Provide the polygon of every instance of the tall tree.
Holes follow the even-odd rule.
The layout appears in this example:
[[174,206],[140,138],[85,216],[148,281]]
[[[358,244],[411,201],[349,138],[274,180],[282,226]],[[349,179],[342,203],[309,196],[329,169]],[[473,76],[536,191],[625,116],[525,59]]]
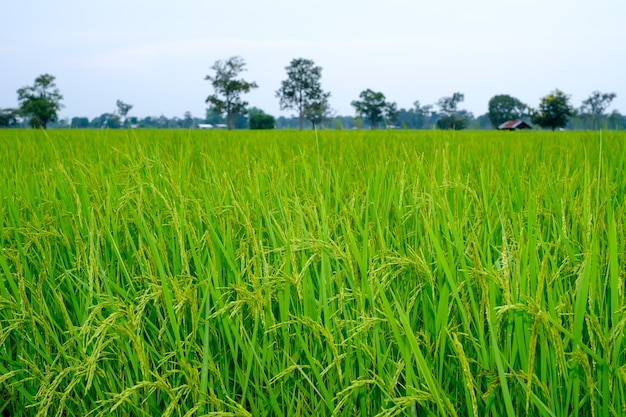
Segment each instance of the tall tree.
[[125,103],[121,100],[117,100],[116,103],[117,109],[117,113],[120,117],[122,125],[126,122],[127,115],[129,112],[133,107],[133,105]]
[[441,129],[446,129],[461,130],[468,126],[468,119],[473,115],[465,110],[461,111],[458,110],[458,104],[464,100],[464,93],[456,92],[450,97],[443,97],[438,100],[437,104],[440,108],[440,112],[444,115],[437,121],[437,127]]
[[457,112],[458,104],[464,100],[464,94],[459,92],[455,92],[451,97],[443,97],[438,100],[437,104],[440,108],[441,113],[445,115],[455,115]]
[[21,114],[29,118],[32,127],[46,129],[48,123],[58,120],[58,111],[62,108],[61,101],[63,97],[60,92],[55,83],[55,77],[49,74],[43,74],[36,78],[33,85],[21,88],[17,91]]
[[[330,119],[332,116],[332,111],[326,97],[323,99],[306,106],[305,112],[305,116],[313,125],[313,127],[317,127],[321,125],[324,121]],[[299,126],[301,124],[299,118]],[[327,94],[330,96],[330,93]]]
[[597,130],[600,120],[611,103],[616,97],[616,93],[602,93],[598,91],[594,91],[587,99],[582,102],[581,109],[581,113],[590,115],[593,121],[593,128]]
[[570,97],[558,89],[557,89],[549,94],[541,98],[538,110],[533,112],[531,119],[533,123],[545,128],[550,128],[554,130],[558,128],[562,128],[566,126],[569,118],[575,114],[575,109],[570,105],[569,101]]
[[519,120],[527,114],[527,106],[518,99],[509,95],[496,95],[489,100],[488,107],[488,116],[491,123],[494,128],[498,128],[503,123],[510,120]]
[[237,78],[241,72],[245,71],[245,63],[241,57],[235,56],[225,61],[217,60],[211,68],[216,73],[213,75],[207,75],[204,79],[211,82],[216,93],[208,96],[205,102],[210,104],[214,111],[226,115],[228,129],[232,129],[236,126],[238,114],[246,114],[248,103],[241,99],[241,95],[249,92],[253,89],[258,87],[255,82],[248,82],[241,78]]
[[413,104],[415,113],[417,117],[418,128],[422,128],[422,129],[430,127],[430,121],[433,111],[433,105],[428,104],[426,105],[421,105],[418,99]]
[[369,121],[371,129],[375,129],[381,121],[385,121],[385,124],[388,125],[395,120],[398,114],[397,106],[395,102],[388,102],[382,92],[375,92],[370,89],[368,89],[361,92],[359,96],[360,100],[355,100],[350,103],[355,109],[358,116],[366,118]]
[[186,111],[184,114],[182,123],[182,127],[188,129],[192,128],[194,124],[194,120],[191,112],[190,111]]
[[287,74],[287,79],[282,81],[280,89],[276,91],[276,96],[280,101],[280,110],[291,109],[298,111],[299,125],[300,130],[302,130],[304,120],[306,119],[312,122],[314,126],[320,123],[324,119],[328,112],[329,108],[328,100],[330,93],[322,91],[320,82],[322,70],[321,66],[315,66],[314,61],[308,59],[298,58],[292,60],[289,66],[285,67]]

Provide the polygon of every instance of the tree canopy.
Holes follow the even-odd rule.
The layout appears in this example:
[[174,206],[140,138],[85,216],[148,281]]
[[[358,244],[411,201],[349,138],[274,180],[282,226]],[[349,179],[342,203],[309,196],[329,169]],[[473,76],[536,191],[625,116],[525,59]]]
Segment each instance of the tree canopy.
[[533,112],[531,119],[533,123],[537,124],[542,127],[554,130],[558,128],[562,128],[566,126],[569,119],[571,117],[575,114],[575,109],[570,105],[569,101],[570,97],[558,89],[557,89],[540,99],[539,110]]
[[117,109],[117,113],[120,117],[122,124],[126,123],[127,116],[129,112],[133,107],[133,105],[126,103],[121,100],[117,100],[116,103]]
[[32,127],[46,129],[48,123],[58,120],[58,111],[62,108],[61,101],[63,97],[56,85],[55,81],[55,77],[49,74],[43,74],[36,78],[33,85],[20,88],[17,92],[20,111],[23,116],[28,117]]
[[598,91],[594,91],[587,99],[582,102],[581,110],[595,115],[600,116],[604,113],[611,103],[616,97],[616,93],[602,93]]
[[503,123],[510,120],[519,120],[527,114],[527,106],[522,102],[516,98],[509,95],[504,94],[502,95],[496,95],[489,100],[488,107],[488,116],[491,123],[494,128],[498,128]]
[[249,129],[254,130],[270,130],[275,128],[276,122],[275,118],[271,115],[267,114],[262,110],[257,108],[251,108],[249,114],[249,119],[248,121]]
[[328,100],[330,93],[323,91],[321,87],[321,77],[322,67],[314,65],[314,61],[308,59],[298,58],[292,60],[289,66],[285,67],[287,74],[287,79],[282,81],[280,89],[276,91],[276,96],[280,101],[280,110],[293,109],[298,112],[300,131],[303,127],[303,121],[307,119],[312,122],[314,126],[320,123],[328,113],[329,107]]
[[383,120],[387,126],[396,119],[398,112],[396,103],[392,102],[388,102],[382,92],[375,92],[370,89],[368,89],[361,92],[359,96],[360,100],[355,100],[350,103],[355,109],[358,115],[365,118],[369,121],[371,129],[375,129]]
[[464,110],[460,111],[458,109],[458,104],[464,100],[464,94],[455,91],[452,96],[439,99],[437,103],[443,116],[436,122],[438,128],[445,129],[460,130],[466,128],[468,124],[468,120],[471,116],[471,114]]
[[19,110],[15,109],[8,108],[4,109],[0,109],[0,128],[10,127],[16,124],[19,117]]
[[[489,100],[487,112],[476,117],[470,112],[459,108],[459,104],[464,101],[464,94],[457,92],[432,104],[423,105],[416,100],[413,107],[399,109],[395,102],[388,102],[384,94],[368,89],[361,92],[358,99],[350,102],[357,114],[347,115],[334,114],[329,105],[330,93],[321,88],[322,67],[317,65],[311,59],[295,58],[285,67],[286,77],[275,92],[281,110],[294,109],[298,114],[275,116],[276,128],[302,129],[322,125],[344,128],[354,128],[399,125],[406,129],[429,129],[435,126],[440,129],[487,129],[501,125],[504,121],[524,119],[544,128],[599,129],[626,129],[626,117],[616,109],[609,113],[611,104],[617,96],[614,92],[593,91],[576,109],[570,104],[570,96],[557,89],[540,99],[540,103],[533,109],[518,99],[506,94],[495,95]],[[206,115],[198,118],[187,115],[183,119],[176,117],[169,119],[163,115],[140,118],[128,116],[133,106],[120,100],[116,101],[116,110],[105,113],[91,120],[84,117],[59,118],[63,97],[56,85],[54,76],[47,74],[39,75],[32,85],[17,90],[19,104],[13,108],[0,109],[0,127],[24,127],[28,126],[45,128],[82,127],[98,128],[139,127],[191,127],[202,124],[211,124],[218,128],[239,129],[250,128],[252,115],[248,110],[248,103],[241,98],[259,85],[255,82],[248,81],[240,76],[246,69],[246,64],[240,56],[234,56],[226,60],[217,60],[211,67],[212,72],[204,78],[212,83],[213,93],[206,98]],[[261,119],[257,117],[251,124],[255,127]]]
[[588,115],[591,117],[594,128],[598,128],[599,121],[612,102],[616,97],[616,93],[602,93],[598,91],[594,91],[587,99],[583,101],[580,110],[583,115]]
[[206,103],[209,103],[216,112],[226,115],[227,124],[229,129],[235,128],[237,121],[238,114],[246,114],[248,103],[241,99],[241,95],[249,92],[253,89],[258,87],[255,82],[249,82],[241,78],[237,78],[241,72],[245,71],[245,62],[240,56],[234,56],[225,61],[217,60],[211,68],[216,73],[213,75],[207,75],[204,79],[211,82],[214,89],[215,93],[207,97]]

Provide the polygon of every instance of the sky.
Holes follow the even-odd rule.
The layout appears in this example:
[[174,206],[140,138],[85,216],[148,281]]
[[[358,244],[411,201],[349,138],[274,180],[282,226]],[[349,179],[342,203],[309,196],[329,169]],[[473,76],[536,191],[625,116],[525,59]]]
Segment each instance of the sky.
[[60,118],[83,116],[91,118],[116,110],[116,99],[134,105],[129,116],[183,116],[187,110],[197,117],[205,117],[206,97],[213,92],[210,82],[205,80],[215,62],[239,55],[247,63],[243,78],[257,83],[259,87],[243,97],[250,104],[276,116],[293,116],[294,110],[281,110],[275,93],[286,76],[285,68],[293,58],[309,58],[322,68],[322,88],[331,93],[330,104],[337,115],[355,115],[351,104],[365,88],[380,92],[401,108],[411,108],[417,99],[422,105],[435,103],[441,98],[460,91],[466,98],[458,107],[480,115],[486,113],[489,99],[498,94],[509,94],[536,108],[541,98],[557,88],[571,96],[571,103],[577,107],[594,91],[617,93],[610,109],[626,113],[626,0],[387,0],[383,1],[367,0],[220,0],[110,0],[104,3],[79,0],[22,0],[5,2],[0,19],[0,108],[17,107],[17,89],[31,84],[39,74],[52,74],[64,99]]

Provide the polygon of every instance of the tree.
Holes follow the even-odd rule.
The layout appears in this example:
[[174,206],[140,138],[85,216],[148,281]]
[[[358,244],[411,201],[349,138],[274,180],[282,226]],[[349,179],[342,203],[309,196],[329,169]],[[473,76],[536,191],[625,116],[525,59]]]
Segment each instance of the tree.
[[375,92],[370,89],[368,89],[361,92],[359,96],[360,101],[352,101],[351,104],[355,109],[358,116],[366,118],[369,121],[371,129],[375,129],[381,121],[385,121],[385,124],[388,125],[396,119],[398,112],[396,103],[385,101],[385,97],[383,93],[379,92]]
[[190,111],[186,111],[183,116],[184,118],[182,122],[182,127],[188,129],[192,128],[194,124],[194,119],[191,112]]
[[214,125],[221,124],[225,124],[225,120],[222,114],[215,108],[213,106],[209,106],[206,110],[205,118],[204,122],[210,124]]
[[608,128],[613,129],[625,130],[626,128],[626,116],[625,116],[621,114],[617,110],[613,110],[607,118],[607,120]]
[[129,112],[133,107],[133,105],[125,103],[121,100],[117,100],[116,103],[117,109],[117,113],[120,117],[122,125],[126,122],[126,117]]
[[397,115],[396,122],[405,129],[413,129],[417,128],[417,117],[413,109],[400,108]]
[[440,111],[445,115],[452,115],[456,114],[458,105],[460,102],[464,101],[464,94],[459,92],[455,92],[451,97],[443,97],[438,100],[437,104],[440,108]]
[[509,95],[496,95],[489,100],[488,107],[488,117],[493,127],[496,128],[506,121],[522,119],[527,113],[527,106],[519,100]]
[[566,126],[569,118],[575,114],[575,110],[569,103],[569,96],[557,89],[542,98],[541,98],[538,111],[534,111],[531,118],[532,122],[546,128],[550,128],[554,130],[558,128],[562,128]]
[[213,109],[220,114],[225,114],[227,122],[228,128],[231,129],[237,125],[237,114],[245,114],[248,103],[241,99],[241,95],[249,92],[253,89],[258,87],[255,82],[248,82],[243,79],[237,78],[241,72],[245,71],[245,63],[241,57],[236,56],[230,58],[226,61],[217,60],[211,68],[215,71],[215,75],[206,75],[205,80],[211,81],[215,94],[208,96],[205,102],[210,104]]
[[104,113],[99,116],[92,119],[90,123],[90,127],[95,128],[99,128],[103,129],[106,128],[113,129],[117,129],[121,127],[120,119],[118,115],[113,113]]
[[291,109],[298,111],[299,125],[301,131],[303,127],[303,121],[306,119],[312,122],[314,126],[322,122],[327,115],[329,107],[328,100],[330,94],[322,90],[320,81],[321,77],[322,67],[314,65],[314,61],[308,59],[298,58],[292,60],[289,66],[285,67],[287,74],[287,79],[282,81],[280,89],[276,91],[276,96],[280,101],[280,110]]
[[424,105],[423,107],[417,99],[413,104],[413,108],[406,109],[402,108],[399,109],[396,121],[405,129],[422,129],[429,128],[431,122],[432,112],[432,105]]
[[477,130],[483,130],[492,129],[493,125],[490,120],[488,113],[484,113],[486,114],[481,115],[474,119],[472,123],[468,126],[470,129]]
[[0,109],[0,128],[5,128],[10,127],[16,125],[19,117],[19,111],[16,109],[6,108],[4,109]]
[[462,117],[458,117],[454,115],[444,115],[437,120],[436,124],[438,129],[447,130],[462,130],[466,128],[468,124],[467,118]]
[[433,112],[433,106],[429,104],[421,106],[419,100],[417,100],[413,103],[414,105],[414,111],[416,115],[418,128],[430,128],[430,122]]
[[598,91],[594,91],[589,97],[589,98],[583,101],[581,107],[581,113],[590,115],[593,122],[593,128],[597,130],[599,122],[606,110],[610,106],[611,102],[616,98],[616,93],[602,93]]
[[34,82],[34,85],[21,88],[17,91],[21,114],[30,119],[30,123],[32,127],[46,129],[48,123],[58,120],[58,111],[62,108],[61,101],[63,98],[55,83],[55,77],[49,74],[44,74],[37,77]]
[[[319,126],[326,120],[330,119],[332,116],[332,112],[329,104],[326,98],[315,103],[311,103],[305,110],[305,117],[312,123],[314,128]],[[299,126],[301,126],[300,119],[299,120]],[[330,93],[327,94],[330,96]]]
[[266,113],[260,109],[254,108],[250,110],[250,117],[248,123],[250,129],[257,130],[262,130],[275,129],[276,121],[274,117]]
[[458,110],[458,104],[464,100],[464,93],[456,92],[450,97],[443,97],[439,99],[437,103],[443,116],[436,122],[438,129],[444,129],[461,130],[467,127],[469,120],[473,115],[465,110],[461,111]]
[[89,119],[86,117],[73,117],[70,123],[70,127],[74,129],[78,128],[79,129],[88,128],[89,126]]

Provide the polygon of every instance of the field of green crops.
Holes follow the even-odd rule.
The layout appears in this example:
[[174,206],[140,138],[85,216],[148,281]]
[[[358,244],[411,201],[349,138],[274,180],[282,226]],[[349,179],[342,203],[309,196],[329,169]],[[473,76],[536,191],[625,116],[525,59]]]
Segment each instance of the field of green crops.
[[624,291],[626,256],[626,134],[618,132],[494,132],[326,131],[316,132],[136,131],[34,131],[0,130],[0,415],[5,416],[514,416],[623,416],[626,412],[626,305]]

